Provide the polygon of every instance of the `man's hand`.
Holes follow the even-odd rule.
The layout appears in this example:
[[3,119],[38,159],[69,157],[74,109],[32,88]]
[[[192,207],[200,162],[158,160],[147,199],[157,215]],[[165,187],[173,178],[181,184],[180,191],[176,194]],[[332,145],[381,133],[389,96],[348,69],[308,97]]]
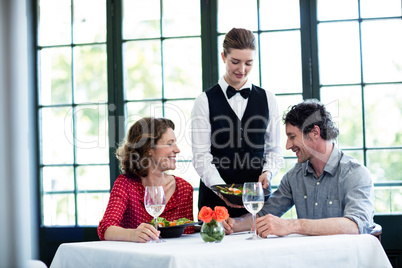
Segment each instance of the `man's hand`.
[[284,236],[288,235],[292,233],[292,229],[291,229],[294,222],[294,220],[286,219],[282,219],[276,216],[269,214],[266,215],[258,218],[257,217],[256,224],[257,228],[257,232],[260,236],[264,238],[268,236],[269,235]]
[[262,183],[263,188],[268,189],[270,184],[270,181],[272,177],[272,173],[270,171],[266,171],[260,175],[258,181]]
[[222,222],[225,229],[225,234],[230,234],[238,232],[246,231],[250,231],[253,222],[251,214],[248,213],[241,216],[242,217],[233,218],[229,218],[225,221]]
[[235,223],[235,220],[234,219],[229,217],[229,218],[222,222],[225,229],[225,234],[228,235],[233,233],[234,232],[233,228]]
[[359,234],[359,229],[356,223],[348,218],[342,217],[315,219],[282,219],[270,214],[257,218],[257,233],[262,237],[267,237],[268,235],[285,236],[290,234],[313,235],[323,235],[346,234]]

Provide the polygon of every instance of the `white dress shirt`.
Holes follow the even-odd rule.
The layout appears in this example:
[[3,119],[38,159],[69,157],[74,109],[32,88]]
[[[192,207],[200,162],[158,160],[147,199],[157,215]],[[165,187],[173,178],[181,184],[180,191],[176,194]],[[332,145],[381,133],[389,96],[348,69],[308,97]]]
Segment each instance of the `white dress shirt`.
[[[209,114],[209,108],[207,95],[204,91],[196,100],[191,115],[192,122],[191,127],[191,133],[193,158],[192,163],[204,184],[209,188],[213,185],[221,184],[225,184],[214,164],[212,164],[213,157],[211,153],[211,128]],[[265,163],[263,167],[263,171],[270,171],[273,177],[277,174],[279,170],[283,165],[283,161],[281,143],[281,123],[282,119],[279,114],[277,102],[274,94],[269,91],[265,90],[267,96],[269,112],[269,118],[266,131],[264,137],[265,141],[264,152]],[[226,91],[228,84],[222,76],[218,82],[230,106],[241,121],[248,103],[248,98],[244,99],[240,94],[235,94],[232,98],[228,99],[226,95]],[[252,88],[251,82],[247,81],[242,88]]]

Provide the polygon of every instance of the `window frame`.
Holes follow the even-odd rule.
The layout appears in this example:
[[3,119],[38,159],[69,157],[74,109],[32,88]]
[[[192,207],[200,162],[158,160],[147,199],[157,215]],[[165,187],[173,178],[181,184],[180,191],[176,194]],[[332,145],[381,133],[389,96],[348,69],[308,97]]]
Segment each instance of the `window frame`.
[[[125,137],[124,122],[125,114],[124,110],[125,104],[124,97],[122,47],[123,42],[122,31],[122,0],[106,0],[107,32],[106,42],[107,60],[108,96],[107,104],[109,108],[108,125],[109,133],[109,149],[111,144],[117,144]],[[300,21],[302,76],[302,99],[315,98],[320,99],[320,90],[322,86],[319,81],[317,26],[316,0],[299,0],[301,16]],[[203,91],[215,84],[219,77],[218,57],[220,49],[218,39],[221,34],[217,30],[217,0],[200,0],[201,24],[202,75]],[[40,186],[38,186],[37,192],[39,197],[36,205],[39,217],[38,226],[40,237],[40,258],[49,265],[58,246],[62,243],[69,242],[98,240],[95,226],[69,226],[65,227],[57,226],[43,226],[41,221],[42,207]],[[33,55],[35,91],[36,115],[35,119],[36,135],[40,138],[40,116],[38,112],[39,108],[39,89],[37,72],[38,68],[37,42],[38,36],[37,24],[38,14],[37,1],[33,0],[32,5],[33,21],[32,25],[33,39]],[[119,165],[113,150],[109,150],[110,185],[112,186],[120,172]],[[40,185],[41,181],[40,144],[36,143],[37,177]],[[397,182],[375,183],[374,187],[387,187],[402,186],[402,180]],[[364,155],[364,163],[366,166],[366,154],[368,149],[364,143],[363,149]],[[259,0],[257,0],[257,8],[259,8]],[[401,145],[395,149],[402,149]],[[258,30],[257,34],[263,32]],[[382,216],[376,214],[377,218]]]

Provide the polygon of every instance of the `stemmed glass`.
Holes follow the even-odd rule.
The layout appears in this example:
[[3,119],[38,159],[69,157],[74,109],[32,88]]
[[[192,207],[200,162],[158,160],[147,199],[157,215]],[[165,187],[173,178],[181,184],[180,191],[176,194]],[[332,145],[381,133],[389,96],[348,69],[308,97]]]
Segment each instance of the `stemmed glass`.
[[263,188],[261,182],[246,182],[243,186],[243,193],[242,197],[244,206],[252,215],[253,219],[253,229],[254,231],[252,236],[246,239],[247,240],[255,240],[262,239],[257,235],[256,226],[256,215],[262,208],[264,204],[264,195]]
[[[146,210],[150,215],[154,217],[155,227],[156,231],[158,229],[157,222],[157,218],[164,210],[166,203],[165,194],[162,186],[146,186],[145,191],[144,202]],[[164,242],[166,241],[162,239],[158,239],[158,240],[151,242],[161,243],[159,242]]]

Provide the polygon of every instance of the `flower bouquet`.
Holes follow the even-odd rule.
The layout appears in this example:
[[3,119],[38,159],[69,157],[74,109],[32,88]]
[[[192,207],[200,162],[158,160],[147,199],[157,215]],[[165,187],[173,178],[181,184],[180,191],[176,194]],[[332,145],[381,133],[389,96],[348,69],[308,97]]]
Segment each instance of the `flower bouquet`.
[[213,211],[210,207],[203,206],[198,215],[198,219],[204,222],[202,226],[200,231],[202,239],[206,242],[213,242],[217,243],[221,242],[225,235],[225,230],[223,226],[222,221],[226,220],[229,216],[228,212],[226,208],[222,206],[216,206]]

